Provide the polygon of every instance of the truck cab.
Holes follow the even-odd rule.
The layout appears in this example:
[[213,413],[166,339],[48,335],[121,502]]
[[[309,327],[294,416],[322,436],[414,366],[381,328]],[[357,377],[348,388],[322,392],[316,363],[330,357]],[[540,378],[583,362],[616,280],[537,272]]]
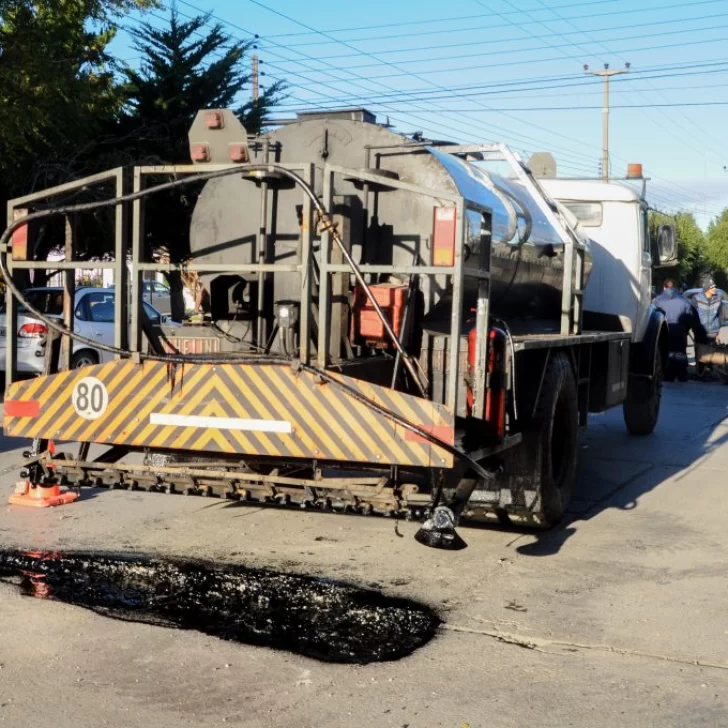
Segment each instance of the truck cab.
[[646,336],[651,312],[651,296],[650,291],[653,263],[647,217],[648,205],[640,193],[626,184],[588,180],[546,179],[540,181],[545,190],[576,217],[582,230],[591,240],[592,269],[584,296],[584,308],[587,322],[591,313],[612,317],[614,327],[631,333],[633,343],[642,342]]

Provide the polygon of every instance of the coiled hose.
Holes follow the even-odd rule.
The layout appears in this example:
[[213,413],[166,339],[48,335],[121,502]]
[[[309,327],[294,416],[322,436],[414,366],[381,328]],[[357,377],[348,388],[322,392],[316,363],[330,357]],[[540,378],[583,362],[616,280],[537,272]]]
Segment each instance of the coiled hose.
[[[235,174],[275,173],[287,177],[303,190],[315,208],[322,228],[329,232],[342,251],[355,276],[362,284],[388,333],[418,385],[422,387],[409,355],[402,347],[385,315],[369,290],[357,265],[349,255],[330,217],[313,190],[302,177],[287,168],[274,164],[259,164],[255,165],[240,165],[233,168],[205,173],[167,182],[114,198],[53,208],[33,213],[11,222],[0,236],[0,270],[7,286],[19,302],[49,328],[80,343],[117,356],[128,357],[136,354],[142,359],[170,363],[185,364],[191,362],[201,364],[256,364],[260,365],[291,364],[291,359],[272,356],[262,357],[208,357],[202,358],[171,354],[165,355],[137,353],[107,345],[83,336],[69,329],[57,320],[47,317],[29,302],[15,284],[7,267],[8,243],[11,236],[16,229],[31,222],[55,216],[86,212],[135,201],[156,193]],[[485,479],[491,479],[493,475],[467,454],[399,415],[373,401],[321,369],[307,364],[295,362],[299,369],[313,374],[325,381],[340,388],[381,415],[391,420],[468,464],[476,474]]]

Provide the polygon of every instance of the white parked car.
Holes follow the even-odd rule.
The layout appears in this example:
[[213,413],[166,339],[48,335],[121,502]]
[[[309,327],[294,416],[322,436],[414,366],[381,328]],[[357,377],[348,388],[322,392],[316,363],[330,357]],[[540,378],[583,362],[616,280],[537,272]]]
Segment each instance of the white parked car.
[[[171,314],[171,299],[172,295],[169,287],[157,281],[144,280],[143,283],[143,300],[150,304],[163,314]],[[185,286],[182,291],[184,306],[186,312],[195,312],[195,300],[191,291]]]
[[[114,304],[115,290],[87,287],[76,290],[76,305],[74,313],[74,332],[108,346],[114,346]],[[45,352],[44,341],[48,332],[45,324],[20,306],[18,312],[17,349],[18,371],[23,373],[40,374],[43,370]],[[33,306],[50,318],[62,319],[63,303],[63,289],[59,287],[29,288],[23,294]],[[75,368],[100,363],[112,359],[113,355],[74,341],[71,366]],[[4,303],[0,308],[0,372],[6,371],[6,317]],[[152,323],[169,323],[169,318],[145,301],[143,305],[147,315]]]

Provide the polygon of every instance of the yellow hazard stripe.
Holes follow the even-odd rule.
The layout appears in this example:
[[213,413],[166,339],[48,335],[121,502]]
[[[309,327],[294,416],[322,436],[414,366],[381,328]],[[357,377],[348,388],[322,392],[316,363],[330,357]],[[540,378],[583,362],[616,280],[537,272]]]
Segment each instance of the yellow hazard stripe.
[[[192,371],[184,386],[189,391],[194,393],[188,401],[188,406],[192,407],[205,393],[205,385],[195,392],[195,388],[209,371],[206,367],[201,366]],[[157,426],[148,422],[138,434],[132,433],[133,437],[132,442],[146,445],[148,439],[154,432],[170,434],[174,431],[172,427]],[[148,421],[150,414],[158,405],[164,397],[157,396],[152,398],[140,414],[140,421]],[[179,403],[183,396],[179,391],[158,411],[165,413],[172,411]]]
[[[251,366],[245,368],[245,375],[251,379],[261,393],[269,396],[268,405],[275,411],[276,415],[282,419],[287,420],[291,420],[291,412],[281,400],[278,391],[271,396],[270,388],[261,378],[259,370]],[[301,442],[304,448],[304,452],[309,456],[315,456],[320,446],[320,444],[312,439],[302,425],[297,423],[299,425],[294,428],[294,434]]]
[[[104,441],[111,437],[113,433],[118,433],[118,437],[122,437],[123,429],[133,423],[139,412],[136,408],[154,390],[162,384],[166,374],[165,367],[158,367],[148,369],[145,364],[138,376],[139,383],[144,382],[143,386],[133,395],[132,401],[128,402],[128,411],[117,412],[113,418],[98,435],[98,441]],[[118,395],[123,406],[125,399],[130,393],[135,382],[131,381]]]
[[[94,432],[98,430],[103,422],[122,406],[121,400],[112,398],[119,386],[124,383],[131,373],[132,381],[134,380],[134,375],[126,365],[115,371],[109,370],[109,377],[114,376],[113,381],[106,385],[106,369],[100,373],[105,379],[100,379],[106,386],[109,405],[106,412],[97,420],[87,421],[77,415],[76,421],[70,424],[64,432],[63,437],[69,440],[76,439],[82,442],[95,439]],[[64,416],[58,425],[59,429],[65,424],[68,418]],[[86,428],[76,437],[76,433],[86,423]],[[74,409],[69,406],[69,410]]]
[[[230,378],[239,388],[240,396],[245,398],[249,401],[256,412],[265,419],[274,419],[274,417],[259,398],[254,390],[243,382],[238,373],[237,368],[231,365],[226,365],[227,373]],[[304,452],[298,445],[293,435],[286,437],[286,445],[293,455],[299,457],[303,457]],[[275,450],[270,454],[276,454]]]
[[289,396],[286,402],[291,411],[295,412],[301,423],[305,422],[317,439],[315,456],[339,460],[346,459],[345,453],[332,440],[317,417],[317,412],[308,407],[300,400],[300,391],[297,391],[297,382],[286,381],[286,374],[290,375],[290,370],[281,371],[268,369],[266,373],[270,375],[272,382],[277,383],[280,388],[278,394],[289,392]]

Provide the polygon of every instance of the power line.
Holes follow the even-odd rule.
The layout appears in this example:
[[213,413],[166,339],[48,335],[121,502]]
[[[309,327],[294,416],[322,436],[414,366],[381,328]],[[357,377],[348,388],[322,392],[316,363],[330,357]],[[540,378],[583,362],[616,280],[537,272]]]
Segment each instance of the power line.
[[[290,17],[279,11],[270,9],[262,3],[258,2],[255,0],[248,0],[254,3],[265,9],[267,9],[276,14],[302,26],[310,30],[315,30],[305,24]],[[572,142],[571,138],[543,128],[533,124],[528,123],[516,118],[516,120],[528,126],[532,126],[539,129],[541,131],[554,136],[560,136]],[[516,134],[509,130],[505,130],[499,127],[491,127],[501,132],[506,132],[509,136],[514,138],[518,137],[533,141],[537,141],[522,134]],[[337,82],[344,83],[348,85],[354,85],[361,86],[361,84],[356,81],[352,81],[351,79],[336,79]],[[229,21],[221,19],[220,17],[210,13],[210,17],[213,17],[231,27],[236,27],[235,24]],[[347,70],[345,71],[356,79],[360,79],[368,83],[372,83],[369,79],[358,74],[353,74]],[[201,9],[196,7],[186,0],[179,0],[180,2],[201,12]],[[301,52],[297,51],[304,59],[311,60],[316,60],[316,59]],[[420,80],[428,81],[422,77],[412,73],[406,75],[410,75]],[[383,60],[383,64],[396,68],[397,66]],[[294,59],[288,59],[292,60],[300,65],[304,65],[302,61]],[[411,112],[408,112],[412,118],[422,120]],[[328,84],[319,84],[319,86],[323,85],[329,88],[333,88],[330,83]],[[325,94],[321,94],[317,89],[312,92],[314,93],[325,96]],[[371,54],[364,53],[364,55],[368,55],[376,60],[376,57]],[[340,70],[328,63],[325,64],[337,70]],[[387,105],[383,104],[379,104],[382,106],[387,110]],[[390,90],[396,90],[391,87],[384,87]],[[453,127],[449,129],[450,135],[453,131]],[[384,84],[374,84],[380,86],[384,86]],[[467,125],[471,128],[476,128],[471,125]],[[418,107],[417,112],[422,111]],[[434,129],[439,128],[431,125]],[[307,70],[314,70],[307,67]],[[429,123],[430,123],[430,120],[424,120]],[[333,90],[338,92],[338,88]],[[480,129],[477,130],[482,133]]]
[[[481,58],[534,52],[538,49],[525,47],[505,50],[498,50],[461,54],[431,58],[425,58],[395,61],[401,66],[474,58]],[[639,53],[657,49],[666,49],[691,45],[704,45],[713,43],[724,42],[728,39],[722,38],[705,39],[644,47],[617,49],[613,53]],[[686,30],[682,29],[649,35],[642,34],[618,38],[605,39],[609,41],[621,41],[638,40],[648,38],[660,38],[670,35],[684,35],[691,32],[700,32],[724,30],[728,28],[728,24]],[[583,44],[575,43],[566,43],[562,44],[547,44],[548,49],[559,50],[573,47],[582,49],[582,53],[578,55],[562,56],[566,59],[579,59],[584,60]],[[516,62],[507,62],[495,64],[489,64],[487,68],[511,66],[537,62],[533,60],[524,60]],[[320,62],[350,58],[355,58],[357,54],[349,54],[344,56],[321,56],[315,59]],[[340,70],[360,70],[370,68],[375,68],[378,64],[367,64],[342,66]],[[487,67],[485,66],[469,66],[458,69],[461,70]],[[558,60],[558,58],[539,59],[539,62]],[[595,53],[589,52],[586,57],[599,58]],[[357,55],[371,55],[365,51],[360,50]],[[452,47],[459,47],[461,44],[453,44]],[[386,63],[383,59],[380,63]],[[534,39],[540,38],[536,35]],[[530,39],[520,39],[526,41]],[[444,69],[449,71],[454,69]]]
[[[530,126],[534,126],[540,130],[549,134],[552,135],[557,134],[554,132],[549,131],[551,130],[544,129],[541,127],[535,126],[537,125],[530,124]],[[314,71],[319,72],[321,71],[316,71],[316,69],[311,69],[305,66],[300,60],[296,60],[295,62],[299,65],[306,67],[307,72],[308,71]],[[347,82],[345,83],[350,84],[352,83],[351,79],[336,79],[336,82],[338,83]],[[570,137],[565,137],[564,135],[560,135],[572,142],[574,141],[578,141],[579,140],[575,140]],[[339,93],[339,89],[334,89],[329,85],[326,86],[330,88],[331,88],[337,93]],[[358,77],[356,74],[352,74],[348,71],[344,71],[346,72],[351,76]],[[313,92],[320,96],[326,96],[325,94],[321,94],[320,92]],[[305,78],[304,74],[291,74],[293,75],[297,75]],[[261,3],[255,3],[262,7],[266,7]],[[448,133],[452,133],[452,128],[448,128]],[[223,21],[226,25],[230,25],[231,24],[227,21]],[[574,154],[573,152],[569,151],[568,154],[570,156]],[[243,28],[243,32],[249,33],[251,32],[244,29]],[[370,83],[369,79],[364,78],[362,79]],[[509,136],[516,136],[511,132],[510,131]],[[299,52],[299,54],[306,58],[305,54],[303,54]],[[193,6],[189,3],[184,3],[187,4],[194,8],[194,6]],[[307,57],[311,60],[316,60],[309,57]],[[386,64],[385,62],[385,65],[394,65],[392,64]],[[522,121],[523,120],[517,119],[518,121]],[[524,135],[517,135],[522,137]],[[195,9],[199,10],[199,8],[195,8]],[[297,21],[292,21],[295,22],[299,22]],[[340,69],[336,69],[334,70],[338,70]],[[367,54],[370,55],[371,57],[371,54]],[[319,86],[321,85],[320,83]],[[317,105],[319,104],[314,104]],[[432,127],[435,128],[437,127]],[[590,145],[585,145],[588,146]]]
[[[479,113],[488,112],[499,113],[529,111],[562,111],[601,110],[603,105],[577,105],[565,106],[560,106],[499,107],[475,108],[422,109],[421,113],[435,114],[440,113]],[[625,104],[616,105],[610,104],[610,109],[633,109],[699,107],[724,106],[728,105],[728,100],[724,101],[684,102]],[[396,108],[391,110],[396,113],[407,113],[405,108]]]
[[[499,84],[491,86],[479,86],[482,90],[466,92],[465,88],[476,88],[472,86],[467,87],[453,88],[451,92],[443,93],[438,89],[429,90],[425,89],[414,91],[402,91],[372,96],[366,96],[354,94],[347,95],[346,99],[349,105],[354,102],[359,103],[376,103],[382,100],[388,102],[402,102],[461,99],[488,95],[519,94],[525,91],[574,88],[601,90],[601,85],[597,82],[584,79],[582,75],[563,78],[581,79],[577,82],[530,86],[522,88],[498,88]],[[670,78],[695,75],[705,75],[713,73],[728,73],[728,67],[719,69],[681,74],[663,74],[613,80],[615,86],[632,83],[639,80]],[[545,94],[515,97],[514,101],[525,98],[551,98],[561,96],[571,96],[574,92],[568,92],[564,94]],[[661,90],[673,90],[707,88],[716,88],[715,83],[707,86],[693,86],[670,87]],[[612,92],[619,93],[633,93],[638,90],[650,90],[648,89],[621,89],[617,88]]]
[[[653,90],[662,98],[666,100],[667,98],[665,94],[660,90],[658,90],[648,79],[648,85],[652,86]],[[597,40],[596,42],[610,54],[612,51],[603,40]],[[660,121],[656,123],[669,134],[673,136],[672,132]],[[675,120],[671,119],[672,123],[679,129],[680,129],[685,133],[685,128]],[[566,20],[569,26],[577,30],[581,30],[575,23],[570,20]],[[593,39],[593,33],[584,31],[583,33],[588,39]],[[564,20],[563,15],[562,17],[556,9],[550,11],[559,18]],[[707,138],[711,136],[703,129],[695,124]],[[544,8],[548,8],[542,0],[537,0]],[[621,61],[627,65],[627,59],[621,56]],[[642,113],[648,118],[650,118],[646,110],[642,110]],[[680,109],[678,113],[687,119],[687,117]],[[702,154],[702,150],[696,150],[698,154]],[[680,138],[679,141],[684,143],[684,139]],[[642,77],[646,79],[650,77]],[[652,105],[649,110],[652,110]]]
[[[723,72],[726,68],[712,68],[718,66],[728,67],[728,59],[704,63],[692,63],[681,65],[656,66],[651,68],[633,69],[630,78],[620,79],[614,83],[627,83],[646,78],[651,78],[655,79],[676,77],[682,75],[700,75],[715,72]],[[532,84],[539,85],[526,90],[534,90],[544,88],[543,83],[550,82],[578,80],[580,85],[588,85],[593,82],[585,80],[583,74],[578,73],[516,79],[486,84],[481,83],[450,87],[453,93],[458,93],[476,89],[496,89],[502,93],[504,87]],[[408,91],[399,90],[389,94],[381,94],[381,97],[392,95],[421,93],[422,94],[431,94],[440,93],[439,89],[423,88],[415,88]],[[688,73],[659,73],[671,70],[681,71],[686,69]],[[566,87],[562,84],[556,83],[553,88]],[[689,69],[706,69],[701,71]],[[514,88],[514,92],[520,89]],[[645,74],[656,74],[651,76]]]
[[[444,32],[458,32],[482,30],[494,30],[507,24],[495,26],[491,24],[483,26],[475,26],[469,25],[463,28],[442,30],[445,23],[461,20],[470,20],[493,17],[491,13],[481,13],[472,15],[384,24],[335,29],[324,31],[328,33],[351,32],[365,30],[390,30],[394,28],[421,25],[434,24],[438,26],[436,30],[407,34],[411,37],[425,35],[438,35]],[[648,9],[642,8],[626,9],[602,13],[591,13],[583,15],[569,16],[571,20],[588,19],[619,15],[620,16],[673,9],[685,9],[685,2],[676,4],[654,6]],[[265,38],[276,39],[300,36],[315,35],[314,31],[298,33],[266,35]],[[724,2],[724,0],[701,0],[690,3],[690,8]],[[331,44],[337,41],[313,41],[308,43],[296,44],[288,44],[290,48],[318,45],[324,43]],[[557,10],[572,7],[602,4],[600,2],[555,6]],[[400,38],[401,34],[378,36],[378,39]],[[522,10],[508,11],[502,15],[513,15],[522,14]],[[530,25],[541,24],[542,20],[535,20],[525,23]],[[352,42],[358,40],[369,40],[365,39],[342,39]],[[605,0],[605,4],[615,2],[620,0]]]
[[[652,28],[656,26],[690,22],[728,17],[728,12],[705,16],[656,21],[640,24],[607,27],[591,31],[578,30],[563,32],[553,32],[546,34],[528,36],[536,41],[546,39],[606,32],[616,30],[635,30],[639,28]],[[419,45],[412,48],[400,48],[376,51],[380,55],[391,55],[476,46],[483,46],[483,40],[467,42],[460,41],[428,46]],[[682,28],[676,31],[666,31],[649,35],[620,36],[604,39],[605,42],[621,40],[629,40],[695,32],[725,28],[726,26],[711,25],[703,28]],[[488,40],[488,47],[528,40],[522,37],[504,38],[500,37]],[[351,54],[337,54],[333,55],[319,56],[320,60],[342,60],[356,56]],[[578,42],[556,45],[549,45],[550,48],[581,46]],[[383,37],[368,39],[357,39],[346,42],[359,43],[371,40],[382,41]],[[520,52],[526,49],[511,49],[506,51],[495,51],[489,54],[494,55],[507,52]],[[513,23],[516,28],[523,29],[527,23]],[[570,19],[559,16],[560,19],[575,27]],[[261,47],[265,47],[265,37],[261,41]],[[439,31],[440,35],[453,31]],[[295,46],[286,46],[292,50],[300,46]],[[455,56],[451,58],[468,57],[469,56]],[[594,38],[593,42],[602,43]],[[491,31],[492,27],[484,26]],[[400,34],[399,39],[405,40]],[[436,58],[432,60],[443,60]]]
[[[565,55],[561,57],[545,57],[493,63],[470,65],[462,65],[454,67],[443,67],[424,71],[431,75],[458,72],[519,66],[556,61],[564,59],[580,61],[584,59],[584,54]],[[681,47],[703,45],[726,42],[727,38],[719,38],[715,39],[705,39],[696,41],[665,44],[627,49],[622,49],[615,52],[631,53],[630,54]],[[489,54],[469,54],[465,56],[458,56],[436,59],[425,59],[418,61],[402,61],[400,65],[416,63],[438,62],[444,60],[453,60],[461,58],[471,58]],[[374,81],[381,79],[390,79],[397,77],[410,75],[411,71],[403,71],[399,73],[391,73],[380,76],[369,76],[369,80]],[[342,67],[341,71],[349,71],[373,68],[377,64],[361,64],[361,65]],[[517,53],[524,53],[523,49]],[[497,55],[503,55],[502,51]]]
[[[262,4],[263,3],[258,2],[255,0],[250,0],[255,4],[265,8],[267,8],[268,7]],[[287,16],[277,11],[271,11],[286,18],[290,20],[294,20]],[[303,24],[304,23],[298,23],[304,27],[308,27]],[[372,55],[370,54],[364,53],[364,55]],[[345,42],[344,45],[348,45]],[[299,22],[297,21],[292,21],[295,22]],[[387,65],[391,65],[393,64],[389,64]]]
[[[295,20],[284,14],[274,10],[275,13],[280,16],[284,17],[289,20],[297,23],[303,27],[306,27],[311,30],[310,26],[306,26],[305,24]],[[267,6],[257,0],[249,0],[258,6],[271,10]],[[385,61],[381,61],[381,59],[377,59],[380,63],[384,63],[387,65],[392,66],[396,68],[395,64],[388,63]],[[359,52],[363,55],[371,56],[371,54],[362,51],[358,51],[358,49],[351,47],[355,50]],[[554,132],[547,131],[548,134],[555,135],[559,135]],[[351,48],[346,42],[341,44]],[[430,82],[434,86],[438,85]],[[519,122],[523,120],[518,119]],[[483,3],[478,3],[481,4]]]
[[[612,49],[607,44],[606,40],[595,39],[592,32],[582,31],[583,35],[588,39],[596,43],[608,53],[612,54]],[[598,71],[596,75],[604,75],[608,76],[622,72],[610,70]],[[605,156],[605,161],[603,161],[603,172],[608,175],[608,157]],[[567,24],[578,31],[582,30],[571,20],[566,20]],[[605,96],[605,110],[606,118],[608,118],[608,111],[609,105],[606,100],[609,96]],[[605,93],[608,94],[609,86],[609,78],[605,78]],[[618,55],[625,66],[630,66],[626,58]],[[555,9],[552,12],[558,19],[565,20]],[[671,131],[665,127],[661,122],[659,126],[672,135]],[[537,0],[539,4],[548,9],[542,0]],[[663,93],[659,92],[660,98],[668,99]],[[649,118],[649,116],[646,110],[641,110],[643,114]],[[653,87],[655,86],[648,81],[648,84]],[[673,121],[674,124],[679,127],[680,125]],[[666,36],[671,33],[665,33]],[[606,135],[606,126],[604,132]],[[697,150],[699,154],[702,152]],[[606,145],[606,137],[605,142]]]

